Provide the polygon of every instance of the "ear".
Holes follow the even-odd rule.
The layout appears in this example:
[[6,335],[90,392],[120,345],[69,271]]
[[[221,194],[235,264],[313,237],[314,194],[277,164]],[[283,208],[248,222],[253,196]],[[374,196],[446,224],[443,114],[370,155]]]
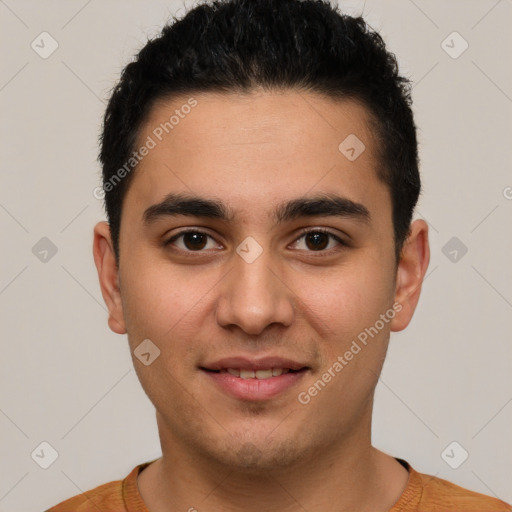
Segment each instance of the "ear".
[[410,233],[403,246],[396,276],[395,303],[400,306],[396,308],[397,313],[391,322],[391,331],[400,331],[406,328],[412,318],[418,302],[422,285],[430,259],[430,252],[428,240],[428,226],[424,220],[416,220],[411,224]]
[[119,277],[118,268],[113,247],[109,225],[107,222],[99,222],[94,229],[93,253],[99,279],[102,295],[109,311],[109,315],[108,324],[111,330],[119,334],[126,334],[126,328],[123,313],[119,284]]

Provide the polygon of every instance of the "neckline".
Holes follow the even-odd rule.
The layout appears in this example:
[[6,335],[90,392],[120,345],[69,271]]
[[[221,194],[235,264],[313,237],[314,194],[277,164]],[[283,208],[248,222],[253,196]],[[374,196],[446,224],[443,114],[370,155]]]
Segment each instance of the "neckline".
[[389,512],[397,512],[409,510],[415,510],[420,503],[423,490],[422,482],[420,474],[412,468],[406,460],[397,457],[393,457],[409,472],[409,477],[406,485],[402,493],[397,501],[390,510]]
[[[401,495],[389,512],[399,512],[409,510],[414,510],[416,506],[420,503],[423,489],[420,475],[410,465],[406,460],[397,457],[393,457],[409,472],[409,477],[405,488]],[[128,512],[150,512],[147,508],[138,489],[137,480],[139,474],[151,464],[160,458],[159,458],[137,465],[123,481],[122,490],[123,501]]]

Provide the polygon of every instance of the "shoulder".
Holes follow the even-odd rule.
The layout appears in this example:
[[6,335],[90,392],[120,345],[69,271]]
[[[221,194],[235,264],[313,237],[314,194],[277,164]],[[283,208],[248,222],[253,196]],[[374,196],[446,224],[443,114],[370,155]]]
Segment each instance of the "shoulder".
[[137,497],[138,493],[136,483],[138,473],[151,463],[147,462],[136,466],[124,480],[118,480],[109,482],[70,498],[56,505],[44,512],[89,512],[92,510],[100,510],[103,512],[121,512],[126,510],[126,499],[130,500]]
[[47,510],[46,512],[83,512],[96,509],[108,511],[111,510],[124,510],[122,494],[122,481],[118,480],[104,484],[83,493],[70,498]]
[[461,487],[446,480],[429,475],[417,473],[422,483],[422,491],[419,510],[440,511],[444,511],[448,510],[470,512],[512,512],[512,506],[496,498],[475,492]]
[[402,459],[396,458],[409,472],[409,479],[405,488],[399,499],[389,512],[512,512],[512,506],[499,499],[469,490],[441,478],[434,476],[420,473],[413,469],[408,462]]

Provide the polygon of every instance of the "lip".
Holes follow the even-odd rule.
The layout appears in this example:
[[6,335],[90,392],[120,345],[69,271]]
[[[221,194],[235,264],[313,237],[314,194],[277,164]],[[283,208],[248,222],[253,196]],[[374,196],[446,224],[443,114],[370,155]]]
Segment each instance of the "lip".
[[[199,368],[220,390],[234,398],[241,400],[254,401],[268,400],[288,390],[299,383],[311,369],[305,364],[286,358],[274,356],[269,356],[257,359],[240,356],[224,358],[204,365]],[[244,379],[226,372],[218,373],[209,370],[226,370],[230,368],[258,371],[273,368],[287,368],[294,371],[264,379]]]
[[249,358],[241,356],[231,357],[221,359],[214,362],[203,365],[200,367],[209,370],[218,370],[232,368],[244,369],[253,371],[274,368],[286,368],[297,371],[308,367],[307,365],[290,359],[278,357],[269,356],[259,359]]
[[217,373],[201,368],[201,372],[209,378],[225,393],[239,400],[258,401],[268,400],[280,394],[298,384],[309,370],[309,368],[304,368],[296,372],[283,374],[279,376],[274,376],[267,379],[260,379],[254,378],[244,379],[227,373]]

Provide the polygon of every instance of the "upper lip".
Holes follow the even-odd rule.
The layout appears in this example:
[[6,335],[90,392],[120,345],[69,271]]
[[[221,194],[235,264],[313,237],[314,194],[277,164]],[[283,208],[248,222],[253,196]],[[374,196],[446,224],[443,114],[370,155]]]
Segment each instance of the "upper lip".
[[299,370],[303,368],[308,368],[308,366],[299,362],[290,359],[279,357],[274,357],[270,356],[257,359],[238,356],[240,357],[229,357],[221,359],[211,363],[206,364],[200,367],[209,370],[218,370],[230,368],[237,369],[246,369],[255,371],[273,368],[279,368],[295,370]]

